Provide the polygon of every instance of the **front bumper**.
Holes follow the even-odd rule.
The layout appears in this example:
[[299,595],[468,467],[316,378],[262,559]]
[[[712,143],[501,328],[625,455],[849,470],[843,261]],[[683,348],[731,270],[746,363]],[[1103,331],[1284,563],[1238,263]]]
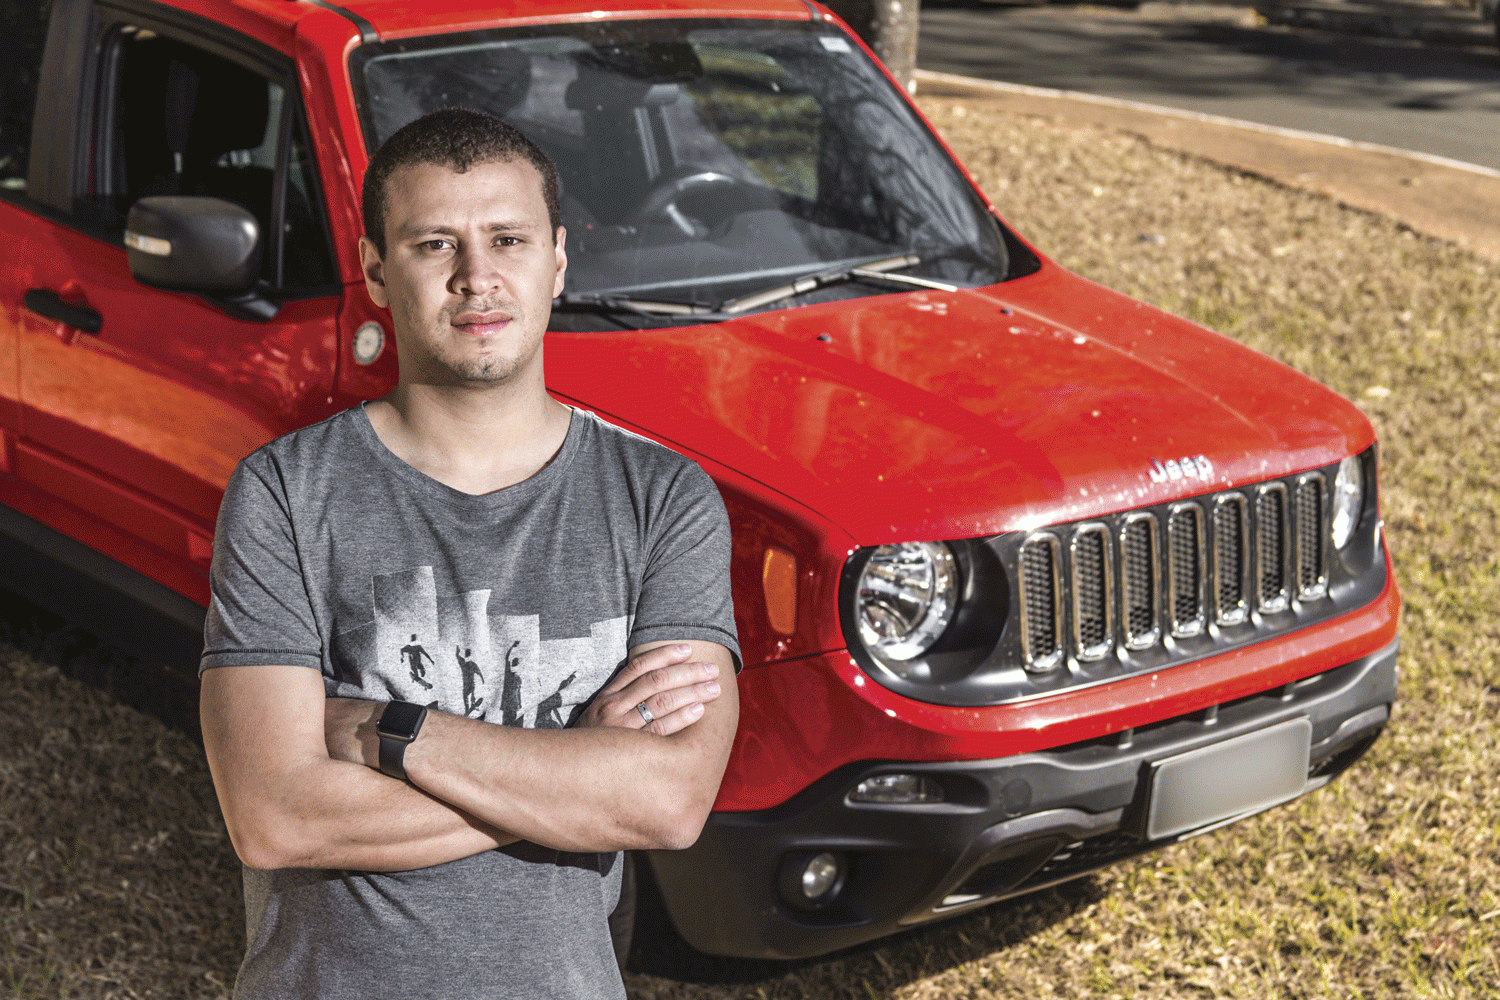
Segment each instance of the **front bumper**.
[[[1365,753],[1388,721],[1396,691],[1396,642],[1377,652],[1302,680],[1142,728],[1063,747],[991,760],[941,763],[858,762],[837,770],[779,806],[758,812],[714,812],[696,845],[686,851],[652,853],[651,864],[673,923],[687,942],[702,951],[724,955],[785,959],[824,954],[1006,897],[1040,889],[1262,810],[1265,805],[1154,841],[1146,836],[1146,800],[1156,763],[1300,719],[1310,726],[1310,752],[1303,794],[1325,784]],[[840,894],[824,908],[808,911],[789,906],[777,889],[785,859],[824,851],[841,852],[847,860],[847,876]],[[845,797],[864,777],[890,772],[917,773],[944,787],[945,801],[933,806],[851,804]]]

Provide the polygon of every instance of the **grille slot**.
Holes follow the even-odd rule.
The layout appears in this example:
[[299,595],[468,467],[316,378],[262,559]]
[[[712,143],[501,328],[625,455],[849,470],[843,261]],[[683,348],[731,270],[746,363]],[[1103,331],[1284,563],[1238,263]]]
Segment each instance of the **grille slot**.
[[1310,599],[1322,597],[1327,591],[1327,578],[1324,563],[1324,479],[1319,473],[1302,477],[1298,482],[1295,498],[1297,584],[1298,599]]
[[1014,575],[1007,658],[1013,666],[1017,660],[1048,691],[1055,689],[1059,671],[1078,684],[1101,680],[1099,664],[1117,663],[1124,671],[1180,662],[1212,649],[1241,645],[1258,635],[1280,633],[1308,617],[1325,618],[1344,597],[1332,581],[1342,581],[1343,564],[1332,560],[1330,537],[1332,466],[1215,493],[1169,501],[1088,520],[1056,524],[995,539],[1001,558]]
[[1155,643],[1160,636],[1158,553],[1156,539],[1156,519],[1150,513],[1138,513],[1127,516],[1121,531],[1121,575],[1125,640],[1127,647],[1135,649],[1145,648]]
[[1213,532],[1214,586],[1216,605],[1216,621],[1221,624],[1237,624],[1246,620],[1249,610],[1245,585],[1245,572],[1247,561],[1247,502],[1241,494],[1229,494],[1215,499]]
[[1072,538],[1071,549],[1075,651],[1081,661],[1099,660],[1107,654],[1113,643],[1110,538],[1108,528],[1101,524],[1087,524],[1079,527]]
[[1192,636],[1202,632],[1206,624],[1203,598],[1203,551],[1202,511],[1196,504],[1180,504],[1173,508],[1168,517],[1169,587],[1171,598],[1171,628],[1173,636]]
[[1272,612],[1284,610],[1289,604],[1287,571],[1287,490],[1282,483],[1273,483],[1260,488],[1256,503],[1256,574],[1258,603],[1262,611]]
[[1059,544],[1056,537],[1045,533],[1032,536],[1022,546],[1020,550],[1022,639],[1024,662],[1027,670],[1038,672],[1050,671],[1061,664],[1063,657],[1062,627],[1059,594]]

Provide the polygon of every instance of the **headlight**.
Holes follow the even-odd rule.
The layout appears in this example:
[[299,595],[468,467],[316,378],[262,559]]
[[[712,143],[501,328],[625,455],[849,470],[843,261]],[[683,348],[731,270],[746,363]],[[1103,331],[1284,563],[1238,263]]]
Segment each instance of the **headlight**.
[[1335,547],[1341,549],[1350,541],[1359,522],[1364,500],[1364,486],[1361,464],[1358,456],[1349,456],[1341,461],[1335,479],[1333,491],[1333,513],[1331,525],[1332,540]]
[[871,652],[888,660],[905,661],[921,655],[937,641],[952,619],[958,599],[958,574],[956,562],[949,548],[941,543],[920,542],[881,546],[873,551],[857,583],[857,625],[860,638]]

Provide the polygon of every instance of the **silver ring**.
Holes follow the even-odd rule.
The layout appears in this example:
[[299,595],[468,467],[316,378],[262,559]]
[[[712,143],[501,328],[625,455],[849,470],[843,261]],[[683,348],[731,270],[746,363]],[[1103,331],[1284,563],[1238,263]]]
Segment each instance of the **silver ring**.
[[654,720],[654,716],[644,701],[636,705],[636,709],[641,716],[646,725],[650,725]]

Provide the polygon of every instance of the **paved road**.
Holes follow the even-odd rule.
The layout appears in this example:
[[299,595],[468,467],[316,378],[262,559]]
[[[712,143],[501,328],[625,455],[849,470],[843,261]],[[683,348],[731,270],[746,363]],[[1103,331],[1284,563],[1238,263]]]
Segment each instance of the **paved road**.
[[1500,65],[1493,50],[1353,37],[1317,31],[1257,26],[1250,7],[1148,2],[1136,8],[1083,5],[992,5],[973,0],[923,0],[918,62],[920,68],[1037,86],[1117,97],[1418,151],[1500,170]]

